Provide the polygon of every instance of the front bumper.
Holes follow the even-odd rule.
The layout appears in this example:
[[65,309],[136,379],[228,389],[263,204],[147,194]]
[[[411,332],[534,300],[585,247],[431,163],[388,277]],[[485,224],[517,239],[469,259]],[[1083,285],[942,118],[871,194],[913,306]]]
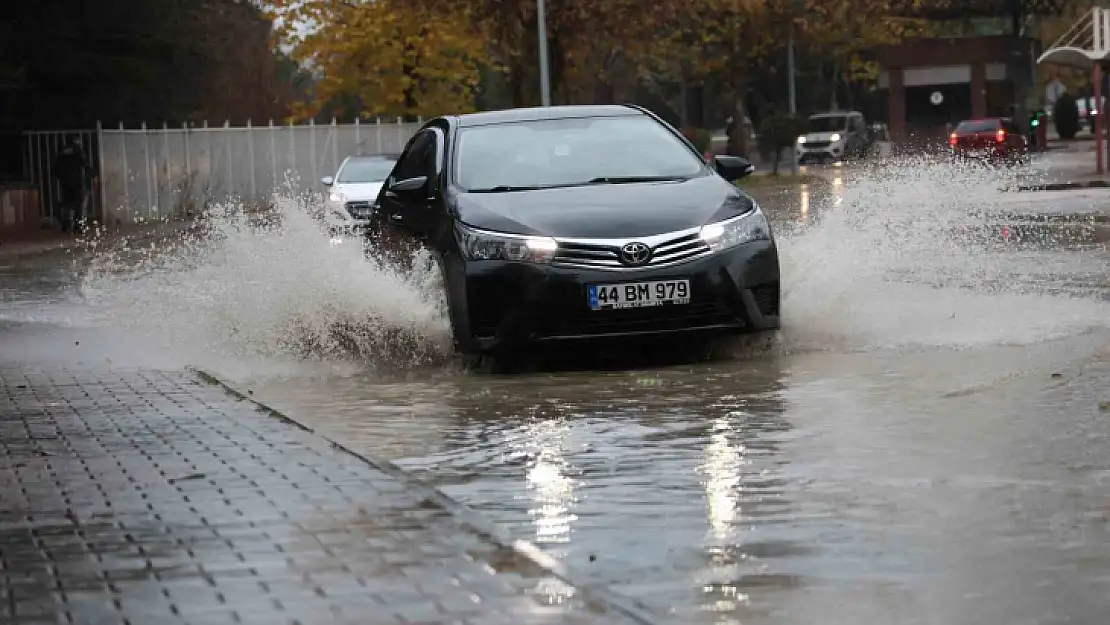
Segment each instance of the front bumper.
[[[465,350],[487,351],[536,343],[616,339],[697,333],[751,332],[779,328],[779,267],[777,249],[772,241],[757,241],[677,265],[633,271],[612,271],[488,261],[467,263],[463,269],[465,277],[465,307],[469,335],[460,341]],[[588,306],[587,285],[621,283],[682,278],[690,280],[690,303],[630,309],[594,311]]]
[[330,231],[334,234],[356,235],[365,233],[372,221],[373,207],[370,202],[348,202],[344,203],[329,201],[326,205],[326,220]]
[[837,160],[844,157],[846,149],[843,142],[814,141],[803,144],[796,144],[795,155],[799,162],[804,162],[812,160]]

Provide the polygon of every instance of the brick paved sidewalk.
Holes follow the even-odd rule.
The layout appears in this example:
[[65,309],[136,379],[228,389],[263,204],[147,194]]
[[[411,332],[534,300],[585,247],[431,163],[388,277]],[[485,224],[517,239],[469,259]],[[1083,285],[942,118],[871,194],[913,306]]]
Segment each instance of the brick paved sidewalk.
[[455,515],[396,478],[330,446],[326,441],[277,419],[184,372],[0,369],[0,623],[111,623],[150,624],[283,623],[436,624],[641,623],[602,602],[555,598],[572,590],[516,550],[498,546],[465,528]]

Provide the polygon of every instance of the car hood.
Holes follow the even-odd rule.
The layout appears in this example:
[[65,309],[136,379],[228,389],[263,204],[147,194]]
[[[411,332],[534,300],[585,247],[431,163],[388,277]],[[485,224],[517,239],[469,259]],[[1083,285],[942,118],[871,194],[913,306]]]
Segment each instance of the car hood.
[[454,202],[459,220],[473,227],[507,233],[572,238],[622,238],[643,237],[697,227],[748,212],[753,204],[752,200],[733,185],[716,175],[709,175],[678,182],[664,182],[607,184],[500,193],[458,193]]
[[370,183],[337,183],[332,186],[331,192],[343,195],[347,201],[372,201],[377,199],[384,182],[372,182]]

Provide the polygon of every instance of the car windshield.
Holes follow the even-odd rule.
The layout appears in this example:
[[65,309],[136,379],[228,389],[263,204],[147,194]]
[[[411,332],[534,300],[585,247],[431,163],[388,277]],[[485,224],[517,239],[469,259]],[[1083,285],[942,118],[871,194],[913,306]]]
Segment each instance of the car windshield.
[[510,191],[521,189],[658,180],[684,179],[702,174],[705,163],[676,136],[658,122],[646,116],[622,116],[541,120],[462,128],[460,132],[454,176],[460,186],[469,191]]
[[966,134],[982,132],[991,132],[1000,128],[1000,120],[994,119],[986,120],[969,120],[963,121],[957,126],[956,131],[959,134]]
[[385,181],[395,165],[394,160],[382,158],[374,159],[351,159],[340,170],[336,180],[341,183],[372,183]]
[[813,133],[837,132],[845,130],[847,125],[847,117],[841,116],[823,116],[821,117],[812,117],[808,119],[807,126],[807,131]]

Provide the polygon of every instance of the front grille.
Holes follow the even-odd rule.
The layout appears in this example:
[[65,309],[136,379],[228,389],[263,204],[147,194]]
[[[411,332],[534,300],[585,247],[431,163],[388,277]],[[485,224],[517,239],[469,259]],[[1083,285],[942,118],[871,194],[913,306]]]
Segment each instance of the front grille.
[[696,258],[709,253],[711,248],[700,238],[698,230],[692,230],[668,236],[646,238],[643,242],[649,245],[652,251],[649,263],[633,267],[623,264],[618,257],[622,245],[635,240],[607,241],[587,241],[559,240],[559,246],[552,265],[566,267],[615,270],[621,270],[651,268],[675,264]]
[[346,203],[345,207],[348,213],[355,219],[365,219],[371,217],[374,209],[373,202],[367,201],[352,201]]
[[813,148],[817,149],[830,147],[831,143],[830,141],[808,141],[802,145],[806,148]]
[[654,332],[716,326],[742,326],[744,322],[723,304],[714,302],[634,309],[591,311],[570,319],[564,319],[540,330],[540,336],[574,336],[640,332]]

